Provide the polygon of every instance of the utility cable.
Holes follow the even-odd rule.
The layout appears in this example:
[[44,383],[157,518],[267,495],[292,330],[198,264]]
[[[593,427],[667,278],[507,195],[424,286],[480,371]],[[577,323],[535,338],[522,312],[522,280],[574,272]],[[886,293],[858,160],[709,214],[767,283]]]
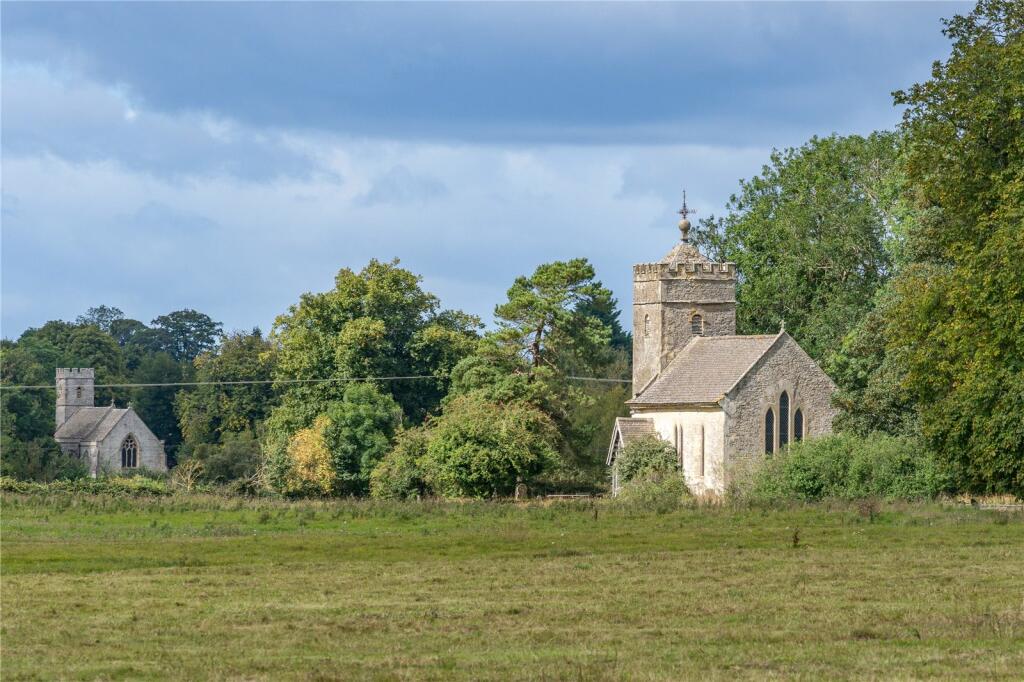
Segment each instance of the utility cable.
[[[338,378],[296,379],[238,380],[179,382],[127,383],[93,384],[93,388],[193,387],[211,385],[226,385],[311,384],[336,383],[370,381],[397,381],[412,380],[441,379],[446,377],[433,375],[411,375],[403,376],[342,377]],[[568,380],[607,383],[633,383],[628,379],[618,379],[576,376],[566,376]],[[55,390],[56,386],[51,384],[35,385],[8,385],[0,384],[0,391],[7,390],[29,390],[48,389]]]

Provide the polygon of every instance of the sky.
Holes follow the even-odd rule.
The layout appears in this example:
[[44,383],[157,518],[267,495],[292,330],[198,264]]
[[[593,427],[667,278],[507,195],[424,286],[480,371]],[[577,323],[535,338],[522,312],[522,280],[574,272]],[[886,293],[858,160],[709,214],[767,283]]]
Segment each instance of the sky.
[[52,319],[73,319],[94,305],[109,304],[144,322],[176,309],[195,308],[224,323],[226,330],[268,329],[304,292],[329,290],[339,269],[398,257],[446,307],[490,317],[515,277],[553,260],[587,257],[627,311],[631,303],[631,265],[659,259],[678,239],[676,214],[684,187],[699,217],[722,214],[740,180],[758,175],[772,149],[800,145],[815,135],[865,134],[899,124],[890,92],[927,79],[932,62],[949,54],[940,19],[971,8],[961,3],[356,3],[3,3],[0,7],[0,184],[3,190],[0,250],[0,334],[8,339]]

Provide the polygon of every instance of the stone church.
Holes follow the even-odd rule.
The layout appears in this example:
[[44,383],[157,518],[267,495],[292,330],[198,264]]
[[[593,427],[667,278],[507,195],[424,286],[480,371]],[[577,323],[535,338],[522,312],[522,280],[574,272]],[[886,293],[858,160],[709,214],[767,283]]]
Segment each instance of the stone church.
[[131,407],[123,408],[94,406],[94,370],[89,368],[57,368],[56,373],[56,431],[54,436],[63,452],[84,460],[93,478],[102,473],[115,473],[143,468],[156,471],[167,471],[167,465],[163,442],[155,436]]
[[736,264],[711,262],[690,241],[685,200],[680,223],[681,241],[659,262],[634,265],[633,340],[633,396],[627,403],[632,416],[616,419],[606,462],[612,469],[613,495],[620,487],[615,458],[625,445],[644,436],[657,436],[673,445],[688,486],[696,493],[723,493],[731,471],[744,461],[770,456],[791,442],[830,433],[835,412],[830,401],[836,385],[784,330],[768,335],[735,335]]

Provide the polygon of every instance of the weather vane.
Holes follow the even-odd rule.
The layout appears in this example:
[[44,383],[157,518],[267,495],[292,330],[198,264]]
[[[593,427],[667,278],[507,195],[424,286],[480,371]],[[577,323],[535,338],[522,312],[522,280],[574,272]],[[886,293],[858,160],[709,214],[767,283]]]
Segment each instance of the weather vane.
[[687,205],[686,196],[686,190],[683,190],[683,203],[681,208],[678,212],[684,220],[688,219],[688,216],[697,213],[697,209],[689,209]]
[[688,208],[686,198],[686,191],[683,189],[683,204],[678,213],[683,217],[679,223],[679,227],[682,237],[682,241],[688,243],[689,241],[689,232],[691,225],[688,216],[696,213],[696,210]]

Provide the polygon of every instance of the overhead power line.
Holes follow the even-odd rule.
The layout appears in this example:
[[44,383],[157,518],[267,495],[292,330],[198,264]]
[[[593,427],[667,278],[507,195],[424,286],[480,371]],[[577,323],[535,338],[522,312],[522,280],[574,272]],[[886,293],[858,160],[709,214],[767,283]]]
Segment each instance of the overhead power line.
[[[102,384],[94,384],[94,388],[138,388],[161,387],[194,387],[210,385],[222,385],[227,386],[238,385],[297,384],[312,384],[372,381],[392,381],[438,379],[445,378],[434,375],[410,375],[408,376],[382,376],[303,379],[201,381],[191,382],[118,383]],[[565,378],[576,381],[586,381],[604,383],[632,383],[631,380],[575,376],[568,376]],[[55,385],[51,384],[33,385],[6,385],[0,384],[0,390],[18,390],[55,389]]]

